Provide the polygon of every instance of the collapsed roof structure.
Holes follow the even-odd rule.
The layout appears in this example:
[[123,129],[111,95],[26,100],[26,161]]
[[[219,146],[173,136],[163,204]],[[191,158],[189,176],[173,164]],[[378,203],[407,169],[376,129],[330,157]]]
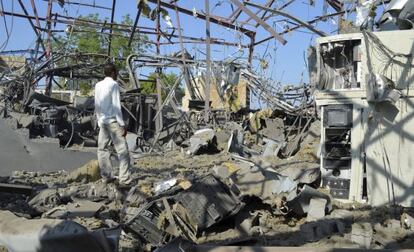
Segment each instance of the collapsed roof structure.
[[[9,163],[13,174],[0,173],[0,209],[20,213],[18,217],[6,211],[0,211],[0,245],[12,251],[48,251],[65,250],[122,251],[141,249],[163,251],[208,251],[217,245],[248,245],[301,246],[305,244],[327,246],[342,246],[369,248],[408,247],[412,245],[413,219],[412,215],[414,175],[410,173],[412,157],[401,150],[410,150],[414,145],[409,129],[413,123],[412,104],[413,5],[409,0],[309,1],[236,1],[139,0],[133,3],[135,17],[127,22],[116,22],[116,14],[124,11],[117,0],[108,1],[111,7],[90,1],[47,0],[13,1],[9,11],[0,0],[6,29],[5,48],[10,38],[6,17],[25,20],[35,35],[35,43],[27,50],[3,50],[0,54],[0,87],[2,115],[0,149],[12,150],[23,154],[0,153],[1,159]],[[73,170],[93,157],[97,142],[97,123],[94,115],[93,84],[103,76],[100,69],[109,62],[117,63],[123,115],[128,129],[128,145],[135,162],[135,186],[126,191],[115,184],[100,181],[99,166],[95,160]],[[284,85],[265,70],[276,67],[257,54],[259,47],[271,41],[283,47],[290,42],[286,35],[295,32],[307,32],[318,38],[304,56],[309,75],[296,85]],[[312,8],[323,5],[322,12],[307,20],[292,11],[298,4]],[[78,15],[81,8],[104,11],[110,14],[106,20]],[[72,40],[81,38],[100,41],[97,46],[73,47]],[[232,53],[217,58],[216,50],[228,50]],[[68,14],[74,5],[77,10],[75,16]],[[215,28],[224,30],[216,38]],[[324,25],[328,21],[335,21],[334,25]],[[89,90],[80,91],[85,83]]]

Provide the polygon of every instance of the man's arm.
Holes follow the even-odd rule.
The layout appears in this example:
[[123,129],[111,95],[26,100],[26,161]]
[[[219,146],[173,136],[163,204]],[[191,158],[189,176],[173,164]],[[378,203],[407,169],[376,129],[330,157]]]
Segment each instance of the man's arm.
[[[112,103],[114,107],[117,121],[120,126],[125,128],[125,124],[123,119],[121,103],[120,98],[120,94],[119,87],[117,84],[113,86],[112,99]],[[125,132],[124,134],[126,135]],[[126,130],[125,131],[126,133]]]
[[97,116],[100,111],[99,103],[98,98],[98,94],[97,96],[98,90],[96,89],[96,85],[95,84],[94,100],[94,106],[95,104],[94,109],[95,107],[94,111],[96,118]]

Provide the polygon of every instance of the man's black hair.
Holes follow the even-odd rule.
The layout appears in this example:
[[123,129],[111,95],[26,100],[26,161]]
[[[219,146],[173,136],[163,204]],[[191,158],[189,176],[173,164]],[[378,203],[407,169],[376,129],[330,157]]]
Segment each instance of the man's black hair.
[[105,65],[104,69],[104,73],[105,77],[112,77],[114,73],[115,75],[117,72],[116,66],[112,63],[109,63]]

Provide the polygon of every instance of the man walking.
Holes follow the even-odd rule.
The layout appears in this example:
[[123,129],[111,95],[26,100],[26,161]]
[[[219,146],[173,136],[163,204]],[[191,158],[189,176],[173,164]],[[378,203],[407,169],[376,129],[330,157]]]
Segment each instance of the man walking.
[[130,171],[130,158],[127,143],[125,138],[127,133],[123,119],[121,107],[119,86],[116,81],[117,77],[117,70],[114,64],[113,63],[105,65],[104,70],[105,79],[96,84],[95,89],[95,110],[100,130],[98,140],[98,161],[103,177],[108,180],[112,178],[112,166],[110,158],[110,152],[108,148],[112,140],[120,162],[119,169],[119,183],[122,185],[129,185],[132,181]]

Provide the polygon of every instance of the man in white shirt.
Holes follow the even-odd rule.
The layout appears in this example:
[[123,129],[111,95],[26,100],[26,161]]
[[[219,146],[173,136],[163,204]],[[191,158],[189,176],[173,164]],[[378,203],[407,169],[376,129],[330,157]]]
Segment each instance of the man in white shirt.
[[114,64],[107,64],[104,68],[105,79],[97,83],[95,87],[95,110],[100,130],[98,140],[98,162],[103,176],[107,179],[111,179],[112,167],[110,156],[111,154],[108,148],[111,142],[113,143],[120,163],[119,170],[119,184],[128,185],[132,182],[130,171],[130,158],[126,138],[127,131],[123,118],[121,106],[119,86],[116,81],[117,75],[117,71]]

